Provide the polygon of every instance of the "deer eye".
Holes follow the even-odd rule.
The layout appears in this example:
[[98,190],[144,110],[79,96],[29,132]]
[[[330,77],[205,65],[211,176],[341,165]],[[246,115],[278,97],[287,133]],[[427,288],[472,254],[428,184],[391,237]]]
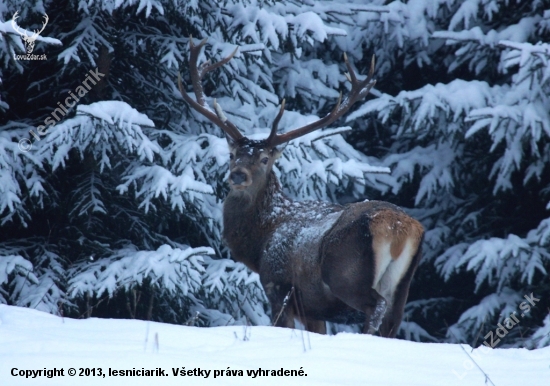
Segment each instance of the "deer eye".
[[232,160],[234,159],[234,154],[232,153],[229,154],[229,159]]
[[266,164],[268,163],[268,157],[265,157],[261,159],[261,163]]

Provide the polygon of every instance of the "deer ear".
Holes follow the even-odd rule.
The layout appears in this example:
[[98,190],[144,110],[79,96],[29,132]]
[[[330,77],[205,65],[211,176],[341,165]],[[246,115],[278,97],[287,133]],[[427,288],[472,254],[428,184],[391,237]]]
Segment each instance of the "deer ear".
[[228,134],[225,131],[225,137],[227,141],[228,145],[230,148],[234,148],[237,144],[237,141]]

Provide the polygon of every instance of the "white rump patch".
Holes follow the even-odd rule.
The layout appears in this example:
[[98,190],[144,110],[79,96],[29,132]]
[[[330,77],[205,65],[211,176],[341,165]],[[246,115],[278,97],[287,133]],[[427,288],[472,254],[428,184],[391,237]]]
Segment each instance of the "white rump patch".
[[375,280],[373,284],[373,288],[388,301],[388,308],[393,301],[393,296],[396,288],[410,266],[415,252],[414,247],[416,243],[411,239],[407,239],[402,252],[396,259],[392,259],[390,251],[391,243],[386,241],[374,249],[376,262],[376,271]]

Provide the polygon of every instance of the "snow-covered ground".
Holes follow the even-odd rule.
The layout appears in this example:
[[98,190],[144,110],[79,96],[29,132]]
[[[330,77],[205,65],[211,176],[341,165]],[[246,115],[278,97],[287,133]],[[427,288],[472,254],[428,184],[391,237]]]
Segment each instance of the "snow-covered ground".
[[[180,326],[133,320],[90,319],[78,320],[58,317],[31,309],[0,305],[0,385],[236,385],[287,385],[351,385],[380,386],[395,385],[450,386],[455,385],[482,386],[491,384],[458,344],[429,344],[387,339],[372,336],[344,333],[333,336],[325,336],[282,328],[233,326],[229,327],[203,328]],[[475,349],[462,345],[496,386],[517,385],[541,386],[550,384],[550,347],[532,351],[521,349]],[[123,377],[113,375],[115,370],[148,370],[164,371],[164,375]],[[49,370],[62,368],[64,376],[25,378],[26,370]],[[184,366],[186,372],[193,369],[197,375],[174,376],[174,371],[180,373]],[[302,376],[276,375],[282,370],[294,371]],[[260,368],[268,371],[269,375],[254,376]],[[67,375],[71,368],[76,370],[76,376]]]

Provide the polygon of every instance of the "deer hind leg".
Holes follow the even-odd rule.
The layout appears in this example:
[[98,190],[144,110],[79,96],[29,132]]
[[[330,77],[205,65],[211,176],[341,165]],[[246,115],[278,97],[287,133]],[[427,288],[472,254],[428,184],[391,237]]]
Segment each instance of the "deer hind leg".
[[333,280],[327,278],[326,281],[329,286],[332,293],[349,306],[354,309],[365,313],[365,322],[363,330],[364,333],[374,334],[379,328],[382,322],[387,309],[388,301],[373,288],[365,284],[368,280],[368,274],[357,275],[357,279],[353,280],[353,276],[349,276],[345,279],[337,280],[338,275],[334,274],[326,275]]
[[412,239],[398,240],[397,249],[395,240],[379,237],[370,240],[368,235],[363,248],[349,248],[346,255],[341,254],[344,249],[340,244],[337,249],[330,246],[326,248],[323,265],[323,280],[330,288],[331,292],[349,306],[366,314],[364,332],[373,334],[380,329],[380,336],[395,336],[398,327],[402,319],[403,309],[408,293],[409,284],[418,261],[418,242]]
[[322,277],[324,282],[330,289],[331,293],[350,307],[366,314],[364,332],[373,333],[378,330],[386,309],[387,301],[374,287],[376,262],[373,256],[373,251],[368,242],[361,248],[350,248],[346,250],[342,245],[353,245],[344,241],[342,244],[338,243],[331,245],[326,245],[322,270]]
[[399,287],[396,291],[393,304],[384,317],[381,324],[380,329],[380,336],[392,338],[396,336],[401,322],[403,317],[404,307],[408,293],[408,285],[404,286],[405,283],[401,282]]
[[420,242],[417,250],[405,274],[396,287],[393,297],[393,303],[386,314],[382,322],[380,329],[380,335],[384,337],[388,337],[392,338],[396,336],[398,331],[399,326],[402,320],[405,305],[408,295],[411,281],[421,256],[421,247],[422,243]]
[[387,301],[379,294],[375,290],[371,291],[372,297],[375,301],[375,304],[372,306],[367,306],[367,309],[365,310],[366,316],[363,331],[366,334],[374,334],[378,330],[386,312],[387,306]]

